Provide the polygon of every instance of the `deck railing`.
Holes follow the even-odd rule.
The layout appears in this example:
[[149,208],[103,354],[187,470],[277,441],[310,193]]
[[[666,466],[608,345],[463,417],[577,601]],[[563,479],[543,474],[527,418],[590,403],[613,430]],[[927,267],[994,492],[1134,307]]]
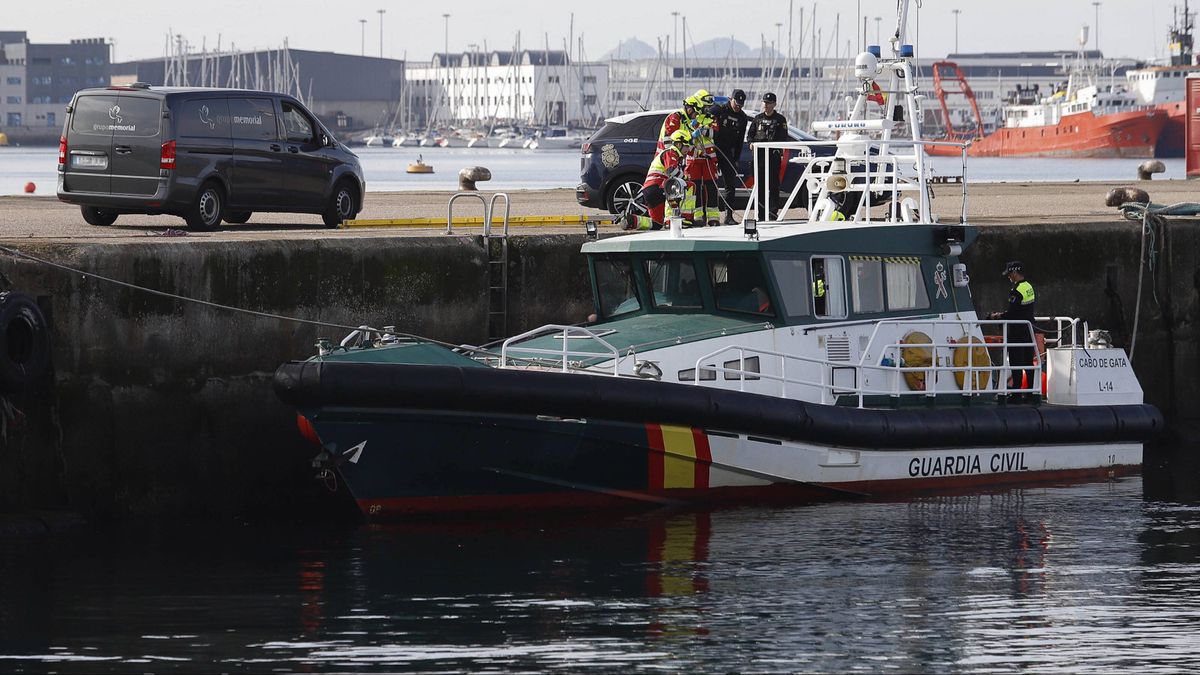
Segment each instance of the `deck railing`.
[[[779,383],[778,396],[788,398],[806,398],[796,388],[815,389],[820,403],[833,404],[841,396],[856,396],[858,407],[864,407],[868,396],[916,396],[935,397],[941,394],[972,396],[995,394],[1039,393],[1041,389],[1042,360],[1027,366],[1010,364],[1009,348],[1036,348],[1036,342],[1009,339],[1010,330],[1019,327],[1030,331],[1030,322],[997,320],[958,321],[901,319],[881,321],[876,327],[860,360],[856,363],[792,354],[742,345],[729,345],[699,357],[695,362],[695,384],[702,385],[707,381],[700,374],[714,374],[707,382],[716,382],[718,373],[725,381],[738,381],[738,391],[745,391],[747,382],[766,380]],[[918,330],[929,331],[929,341],[909,342],[880,338],[881,330],[890,335],[901,335]],[[1033,373],[1033,381],[1024,386],[1009,386],[1008,377],[1023,371]],[[986,363],[975,363],[977,347],[1000,353],[1000,364],[992,363],[990,353]],[[903,353],[919,354],[928,349],[929,364],[907,365]],[[835,369],[853,370],[853,383],[835,383]],[[885,386],[864,386],[871,374],[884,375]],[[908,373],[921,376],[911,379],[924,384],[923,389],[900,383]],[[984,327],[998,328],[1001,334],[986,342],[982,334]],[[954,365],[954,351],[966,349],[966,364]],[[787,373],[799,369],[809,372],[809,377],[791,376]],[[778,364],[778,370],[765,369],[763,363]],[[960,376],[963,384],[949,385]],[[733,360],[724,360],[724,355],[737,355]],[[746,368],[748,363],[756,363],[757,369]],[[728,367],[732,361],[741,365],[736,368]]]

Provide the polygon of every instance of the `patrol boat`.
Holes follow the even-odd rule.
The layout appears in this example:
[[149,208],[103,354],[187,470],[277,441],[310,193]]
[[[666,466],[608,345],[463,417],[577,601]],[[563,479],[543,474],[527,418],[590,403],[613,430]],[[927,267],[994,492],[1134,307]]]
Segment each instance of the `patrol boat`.
[[[807,198],[805,219],[758,220],[753,197],[738,225],[684,230],[676,216],[668,228],[585,243],[597,319],[585,325],[549,325],[511,337],[494,348],[451,347],[385,330],[362,329],[309,360],[284,364],[275,373],[276,394],[299,410],[302,428],[322,446],[315,463],[324,474],[338,473],[365,513],[376,518],[426,512],[646,504],[785,502],[905,495],[1071,480],[1105,479],[1139,471],[1143,443],[1164,426],[1159,410],[1146,404],[1126,354],[1078,319],[1057,317],[1037,321],[1046,342],[1032,382],[1009,379],[1026,367],[1009,364],[1007,347],[1029,346],[1030,323],[980,319],[959,256],[979,235],[964,217],[950,225],[933,218],[920,121],[912,48],[903,42],[907,3],[902,0],[890,58],[866,52],[856,58],[859,94],[848,119],[817,126],[842,133],[836,141],[758,144],[754,149],[756,176],[770,150],[791,149],[805,172],[780,214]],[[870,119],[866,103],[886,76],[890,102],[883,118]],[[831,156],[811,152],[820,142],[835,147]],[[911,138],[892,135],[904,123]],[[1033,398],[1016,404],[1013,393]]]

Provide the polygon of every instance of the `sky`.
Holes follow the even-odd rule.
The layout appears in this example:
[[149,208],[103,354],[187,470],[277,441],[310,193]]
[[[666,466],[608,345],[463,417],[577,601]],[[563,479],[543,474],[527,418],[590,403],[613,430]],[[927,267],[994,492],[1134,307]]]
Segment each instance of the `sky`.
[[[116,61],[162,57],[168,34],[182,34],[192,45],[243,49],[278,48],[286,37],[291,48],[380,56],[382,23],[382,53],[386,57],[425,62],[448,41],[449,51],[466,51],[469,45],[504,50],[511,49],[520,30],[523,47],[563,49],[570,37],[573,13],[575,43],[583,36],[583,58],[599,58],[625,39],[635,37],[652,45],[687,25],[688,43],[731,36],[754,48],[777,39],[786,46],[790,18],[794,43],[799,42],[801,10],[806,28],[815,12],[825,43],[834,32],[835,15],[841,13],[840,48],[860,33],[859,7],[868,20],[868,41],[875,42],[876,17],[883,17],[881,35],[896,21],[894,0],[741,0],[691,0],[687,3],[648,3],[629,0],[593,0],[585,3],[478,0],[432,3],[392,0],[210,0],[187,2],[172,0],[38,0],[12,1],[0,12],[0,30],[25,30],[31,42],[50,43],[85,37],[112,38]],[[955,50],[957,8],[958,52],[1005,51],[1065,51],[1075,49],[1081,25],[1097,23],[1093,0],[921,0],[918,56],[941,57]],[[1173,7],[1183,0],[1104,0],[1099,7],[1099,47],[1107,56],[1147,59],[1164,56]],[[1094,31],[1087,47],[1096,45]]]

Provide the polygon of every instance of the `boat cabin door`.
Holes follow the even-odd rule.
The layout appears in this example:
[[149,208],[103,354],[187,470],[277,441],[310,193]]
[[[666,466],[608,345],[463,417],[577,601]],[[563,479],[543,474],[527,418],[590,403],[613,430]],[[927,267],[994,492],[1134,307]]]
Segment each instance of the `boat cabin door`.
[[[810,261],[811,278],[810,287],[814,317],[819,320],[844,320],[847,316],[845,264],[842,256],[813,256]],[[833,384],[831,393],[850,392],[856,388],[856,369],[853,364],[850,336],[843,329],[836,331],[818,331],[818,346],[824,350],[824,359],[830,362],[829,382]]]

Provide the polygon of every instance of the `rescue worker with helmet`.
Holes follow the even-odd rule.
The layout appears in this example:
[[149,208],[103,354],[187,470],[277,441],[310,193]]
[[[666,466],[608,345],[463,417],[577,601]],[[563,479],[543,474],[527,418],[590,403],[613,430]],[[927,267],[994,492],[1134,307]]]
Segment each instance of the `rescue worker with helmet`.
[[[1022,261],[1014,260],[1006,263],[1002,273],[1012,284],[1008,299],[1008,306],[1005,311],[988,313],[988,318],[993,320],[1022,321],[1030,322],[1030,326],[1022,325],[1008,325],[1006,343],[1034,343],[1034,338],[1029,329],[1035,317],[1035,292],[1031,283],[1024,277]],[[1007,350],[1010,366],[1012,366],[1012,388],[1038,388],[1034,380],[1035,370],[1017,368],[1021,366],[1033,366],[1036,346],[1009,346]],[[1018,402],[1028,399],[1034,400],[1038,399],[1038,394],[1022,392],[1008,396],[1008,400]]]
[[720,212],[716,182],[717,176],[717,152],[715,142],[718,126],[712,114],[715,103],[713,95],[706,90],[700,89],[691,96],[697,114],[691,122],[692,130],[692,152],[688,155],[686,165],[686,176],[695,186],[695,193],[698,201],[694,214],[694,220],[697,224],[718,225],[720,221]]
[[669,138],[659,143],[664,147],[655,156],[642,187],[643,202],[647,208],[647,215],[627,214],[623,229],[657,230],[663,228],[665,221],[665,204],[667,200],[667,184],[671,179],[680,177],[683,173],[685,156],[691,145],[691,134],[685,126],[674,131]]
[[695,96],[688,96],[684,100],[681,108],[667,115],[661,126],[657,145],[656,153],[660,153],[664,150],[667,140],[671,138],[674,133],[682,128],[687,130],[690,134],[692,123],[696,116],[697,110]]
[[[756,151],[759,161],[759,170],[766,175],[754,177],[758,183],[758,203],[757,214],[760,219],[775,220],[779,206],[779,195],[780,169],[782,164],[783,154],[781,150],[769,150],[766,165],[762,165],[762,151]],[[777,97],[773,92],[766,92],[762,98],[764,110],[750,121],[748,140],[752,143],[777,142],[788,141],[787,122],[783,115],[775,111]]]
[[718,155],[718,163],[724,191],[722,199],[726,213],[724,224],[734,224],[735,220],[733,206],[737,188],[745,186],[738,171],[738,167],[750,118],[743,109],[746,95],[742,89],[734,89],[727,104],[715,107],[713,116],[718,128],[714,141]]

